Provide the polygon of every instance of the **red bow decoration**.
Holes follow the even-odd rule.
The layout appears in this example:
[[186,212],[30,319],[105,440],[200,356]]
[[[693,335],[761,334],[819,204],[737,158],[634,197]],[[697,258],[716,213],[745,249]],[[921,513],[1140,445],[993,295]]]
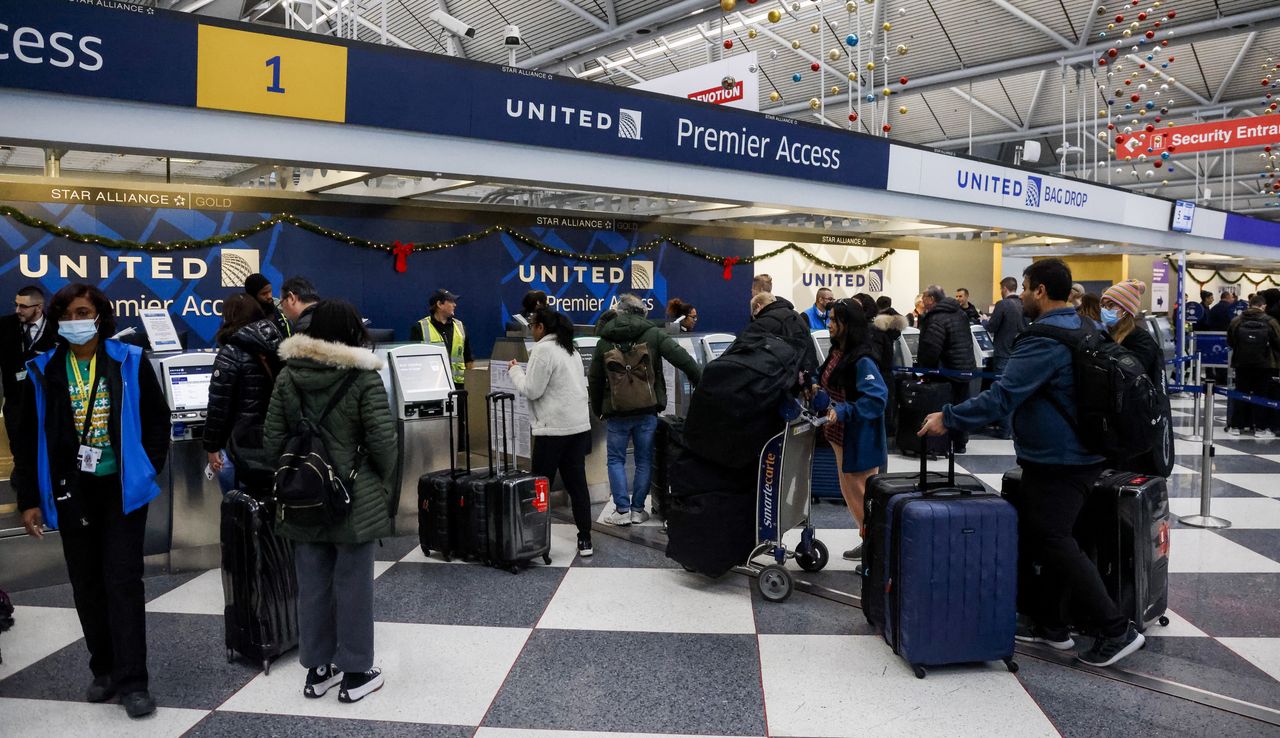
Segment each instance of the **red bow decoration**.
[[395,271],[399,273],[403,273],[407,272],[407,257],[413,250],[413,243],[404,244],[397,240],[393,244],[393,248],[392,252],[395,257]]
[[731,271],[734,265],[738,263],[741,259],[738,257],[727,257],[723,262],[724,270],[723,275],[723,279],[727,281],[731,280]]

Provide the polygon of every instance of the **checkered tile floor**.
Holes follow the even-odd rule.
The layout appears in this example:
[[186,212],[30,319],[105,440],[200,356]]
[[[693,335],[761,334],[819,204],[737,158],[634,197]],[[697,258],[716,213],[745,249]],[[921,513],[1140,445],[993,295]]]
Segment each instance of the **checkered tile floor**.
[[[0,638],[0,731],[7,735],[353,735],[564,738],[575,736],[715,735],[734,736],[923,736],[1278,735],[1280,727],[1032,658],[1021,658],[1022,671],[1012,676],[998,664],[937,669],[920,682],[850,606],[799,592],[783,604],[765,603],[741,574],[714,581],[684,572],[653,548],[597,533],[595,557],[576,558],[572,526],[556,524],[552,566],[536,566],[518,575],[423,557],[412,538],[391,539],[379,552],[375,598],[377,660],[387,677],[387,687],[356,705],[302,698],[303,670],[290,653],[265,676],[247,662],[224,663],[221,584],[216,570],[148,579],[150,660],[159,712],[142,722],[130,722],[118,705],[89,705],[81,697],[88,680],[87,656],[67,586],[13,593],[19,624]],[[1237,440],[1220,447],[1213,511],[1236,523],[1229,531],[1206,531],[1179,527],[1173,532],[1170,627],[1151,626],[1149,647],[1125,662],[1125,668],[1280,711],[1280,494],[1269,480],[1280,467],[1280,443]],[[1014,461],[1010,443],[976,437],[958,465],[994,486]],[[814,508],[820,536],[836,555],[858,541],[845,507],[824,502]],[[1175,515],[1196,510],[1198,460],[1190,447],[1171,486]],[[806,578],[827,588],[857,593],[852,567],[837,558],[827,570]],[[889,469],[911,469],[918,463],[895,456]]]

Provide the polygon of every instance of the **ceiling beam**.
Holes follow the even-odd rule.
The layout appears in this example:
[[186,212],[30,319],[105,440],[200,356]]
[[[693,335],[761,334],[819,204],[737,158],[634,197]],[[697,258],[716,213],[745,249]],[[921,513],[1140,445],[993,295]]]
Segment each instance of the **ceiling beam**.
[[1026,131],[1030,129],[1032,119],[1038,107],[1039,102],[1046,85],[1048,74],[1048,70],[1046,69],[1041,71],[1039,78],[1034,91],[1032,99],[1025,118],[1025,122],[1020,130]]
[[632,34],[640,30],[652,31],[656,27],[682,18],[688,22],[678,26],[682,30],[696,23],[697,14],[710,9],[714,5],[706,0],[681,0],[667,4],[659,10],[638,17],[609,29],[575,40],[522,61],[518,66],[528,69],[536,69],[555,64],[557,70],[565,64],[571,64],[578,61],[578,55],[588,51],[592,57],[610,52],[598,48],[612,42],[630,38]]
[[1007,0],[991,0],[991,2],[1020,20],[1027,25],[1037,30],[1057,43],[1065,49],[1072,49],[1077,48],[1077,44],[1067,39],[1053,30],[1045,24],[1029,14],[1013,5]]
[[567,10],[580,19],[594,26],[601,31],[612,30],[612,25],[604,20],[597,17],[586,10],[572,3],[571,0],[553,0],[556,4]]
[[1155,68],[1154,62],[1149,63],[1135,54],[1130,54],[1126,58],[1136,64],[1142,65],[1146,64],[1149,70],[1167,83],[1190,96],[1194,100],[1201,105],[1211,105],[1212,101],[1187,86],[1162,70]]
[[1240,50],[1211,101],[1215,103],[1219,101],[1225,93],[1255,41],[1258,34],[1257,30],[1248,34]]
[[1024,126],[1016,123],[1010,119],[979,100],[975,97],[967,93],[956,87],[951,87],[950,91],[957,95],[966,101],[971,105],[988,114],[1005,124],[1012,130],[1022,133],[1026,130]]
[[[1080,51],[1066,54],[1061,50],[1053,50],[1027,56],[1007,59],[922,77],[911,81],[911,92],[916,93],[942,87],[950,87],[959,82],[979,81],[1012,73],[1027,73],[1047,68],[1056,68],[1063,64],[1091,63],[1113,46],[1112,40],[1104,40],[1084,47]],[[1191,43],[1221,36],[1239,35],[1242,26],[1256,25],[1258,29],[1280,26],[1280,2],[1265,8],[1191,23],[1177,29],[1179,44]],[[801,111],[808,107],[807,101],[766,108],[761,112],[778,115]],[[840,101],[842,96],[834,96],[830,101]]]
[[609,27],[616,27],[618,22],[616,9],[614,0],[602,0]]

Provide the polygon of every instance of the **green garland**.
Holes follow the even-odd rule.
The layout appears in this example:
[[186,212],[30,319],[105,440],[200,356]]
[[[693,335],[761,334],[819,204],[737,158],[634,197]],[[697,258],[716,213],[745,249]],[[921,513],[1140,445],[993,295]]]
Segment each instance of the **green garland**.
[[[1188,267],[1186,275],[1202,289],[1205,285],[1215,280],[1234,285],[1246,280],[1256,288],[1267,282],[1280,288],[1280,281],[1277,281],[1274,275],[1267,275],[1258,280],[1254,280],[1244,272],[1239,272],[1235,279],[1229,279],[1220,271],[1214,270],[1210,276],[1202,279],[1194,275]],[[1166,261],[1175,272],[1178,268],[1178,264],[1167,256]]]
[[112,249],[154,252],[171,252],[220,246],[239,241],[280,224],[287,224],[314,234],[354,246],[391,253],[406,246],[413,253],[438,251],[474,243],[495,233],[504,233],[519,243],[552,256],[588,262],[619,262],[654,250],[666,242],[683,252],[721,266],[748,265],[792,250],[815,265],[834,271],[856,272],[878,265],[896,252],[891,248],[876,258],[864,264],[841,264],[823,260],[792,242],[768,253],[739,258],[719,256],[672,237],[662,236],[632,247],[621,253],[597,254],[582,254],[546,244],[505,225],[493,225],[471,234],[432,243],[401,244],[372,241],[327,228],[286,213],[279,213],[246,228],[200,240],[188,239],[163,242],[141,242],[84,234],[26,214],[10,206],[0,206],[0,213],[24,225],[76,243],[97,245]]

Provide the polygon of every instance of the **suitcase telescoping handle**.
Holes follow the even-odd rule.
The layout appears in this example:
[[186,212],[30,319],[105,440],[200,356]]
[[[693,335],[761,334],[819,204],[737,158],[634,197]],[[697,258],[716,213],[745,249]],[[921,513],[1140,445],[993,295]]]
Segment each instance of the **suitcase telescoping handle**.
[[[920,446],[919,450],[920,460],[920,474],[919,487],[922,492],[927,492],[930,488],[927,469],[928,457],[927,445],[929,436],[920,436]],[[946,446],[948,463],[948,477],[946,483],[937,485],[939,487],[955,487],[955,456],[952,441],[948,434]]]
[[[515,396],[510,392],[491,392],[487,397],[488,401],[486,409],[487,419],[494,451],[497,450],[499,434],[501,435],[501,445],[502,473],[508,473],[514,466],[514,459],[509,457],[509,453],[513,454],[508,445],[508,437],[510,433],[507,405],[510,404],[513,415]],[[493,453],[491,453],[489,466],[490,476],[496,475]],[[493,417],[499,409],[501,417],[500,423],[495,425]]]
[[[456,461],[457,455],[454,424],[459,423],[463,434],[469,434],[469,422],[467,406],[467,390],[453,390],[448,393],[447,403],[450,409],[449,430],[450,470],[456,473]],[[466,467],[469,472],[471,466],[471,448],[470,443],[466,443]]]

